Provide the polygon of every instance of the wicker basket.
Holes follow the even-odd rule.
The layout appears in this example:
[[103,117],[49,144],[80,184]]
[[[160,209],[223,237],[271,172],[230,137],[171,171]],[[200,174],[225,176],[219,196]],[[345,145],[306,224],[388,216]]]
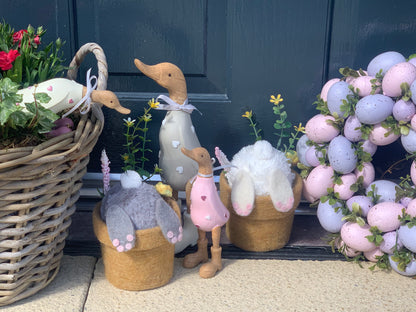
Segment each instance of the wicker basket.
[[[163,235],[159,226],[148,229],[138,230],[136,232],[137,241],[135,246],[130,250],[126,252],[118,252],[111,242],[106,224],[102,220],[100,216],[100,211],[101,203],[98,203],[93,212],[93,226],[95,235],[100,242],[106,279],[114,286],[121,289],[135,291],[153,289],[167,284],[173,275],[174,257],[174,245],[168,242]],[[181,212],[175,200],[164,198],[167,202],[178,215],[179,219]]]
[[[71,216],[76,209],[75,203],[79,197],[79,192],[89,159],[89,155],[96,143],[103,128],[104,117],[99,104],[94,103],[90,112],[82,116],[75,130],[71,132],[51,139],[36,146],[0,150],[0,305],[6,305],[34,294],[50,283],[58,272],[65,242],[71,222]],[[76,77],[76,71],[87,53],[93,52],[97,58],[99,71],[98,88],[105,89],[107,76],[106,60],[102,49],[93,42],[82,46],[71,63],[68,77]]]
[[235,213],[231,203],[231,190],[223,171],[220,176],[220,196],[222,201],[230,212],[230,218],[226,226],[226,232],[227,236],[232,243],[238,247],[247,251],[264,252],[279,249],[285,246],[289,240],[292,228],[295,211],[300,202],[303,183],[300,175],[296,173],[293,189],[294,199],[294,204],[292,209],[287,212],[279,212],[275,209],[269,196],[256,196],[255,201],[254,208],[251,214],[247,216],[241,216]]

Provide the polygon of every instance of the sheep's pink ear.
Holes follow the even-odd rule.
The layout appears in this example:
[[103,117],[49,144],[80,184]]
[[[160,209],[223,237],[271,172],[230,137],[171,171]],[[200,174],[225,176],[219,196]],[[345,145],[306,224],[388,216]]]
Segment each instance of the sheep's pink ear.
[[289,180],[285,174],[279,169],[274,169],[271,173],[269,177],[270,191],[270,196],[274,206],[276,210],[282,212],[286,212],[292,209],[294,201],[294,198],[291,184]]
[[233,183],[231,193],[231,199],[232,205],[235,211],[238,215],[245,216],[249,215],[252,211],[254,207],[255,193],[254,184],[248,172],[244,171],[245,170],[240,170],[236,176]]

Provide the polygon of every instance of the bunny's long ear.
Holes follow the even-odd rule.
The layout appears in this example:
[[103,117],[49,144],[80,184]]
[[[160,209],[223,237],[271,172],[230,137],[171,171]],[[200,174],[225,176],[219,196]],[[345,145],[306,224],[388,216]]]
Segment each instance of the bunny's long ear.
[[241,216],[248,216],[252,211],[254,207],[255,193],[254,184],[248,172],[244,171],[245,170],[240,170],[236,176],[235,181],[232,186],[231,195],[231,199],[232,205],[236,213]]
[[276,210],[282,212],[286,212],[293,208],[294,201],[294,197],[292,187],[290,182],[284,173],[280,169],[276,169],[271,172],[269,178],[270,192],[270,196],[274,206]]

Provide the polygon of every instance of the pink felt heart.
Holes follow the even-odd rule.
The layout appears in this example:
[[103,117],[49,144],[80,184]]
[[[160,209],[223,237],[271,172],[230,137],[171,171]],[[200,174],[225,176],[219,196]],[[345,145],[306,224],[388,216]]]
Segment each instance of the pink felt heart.
[[69,99],[69,103],[72,104],[73,102],[74,104],[73,99]]
[[202,197],[201,195],[201,199],[204,201],[205,201],[207,197],[203,195]]
[[52,88],[54,87],[51,86],[47,87],[48,92],[49,91],[52,91],[54,89]]

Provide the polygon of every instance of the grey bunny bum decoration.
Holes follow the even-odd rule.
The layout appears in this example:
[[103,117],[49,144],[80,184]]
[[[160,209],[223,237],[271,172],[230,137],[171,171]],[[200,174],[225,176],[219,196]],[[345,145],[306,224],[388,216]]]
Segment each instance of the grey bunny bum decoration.
[[134,171],[127,171],[121,175],[121,183],[111,187],[102,200],[101,211],[101,218],[106,223],[110,240],[119,252],[128,251],[134,247],[137,239],[135,234],[136,230],[140,230],[147,229],[159,226],[166,240],[173,244],[182,240],[182,233],[183,231],[179,217],[175,212],[165,201],[153,186],[142,181],[140,175]]

